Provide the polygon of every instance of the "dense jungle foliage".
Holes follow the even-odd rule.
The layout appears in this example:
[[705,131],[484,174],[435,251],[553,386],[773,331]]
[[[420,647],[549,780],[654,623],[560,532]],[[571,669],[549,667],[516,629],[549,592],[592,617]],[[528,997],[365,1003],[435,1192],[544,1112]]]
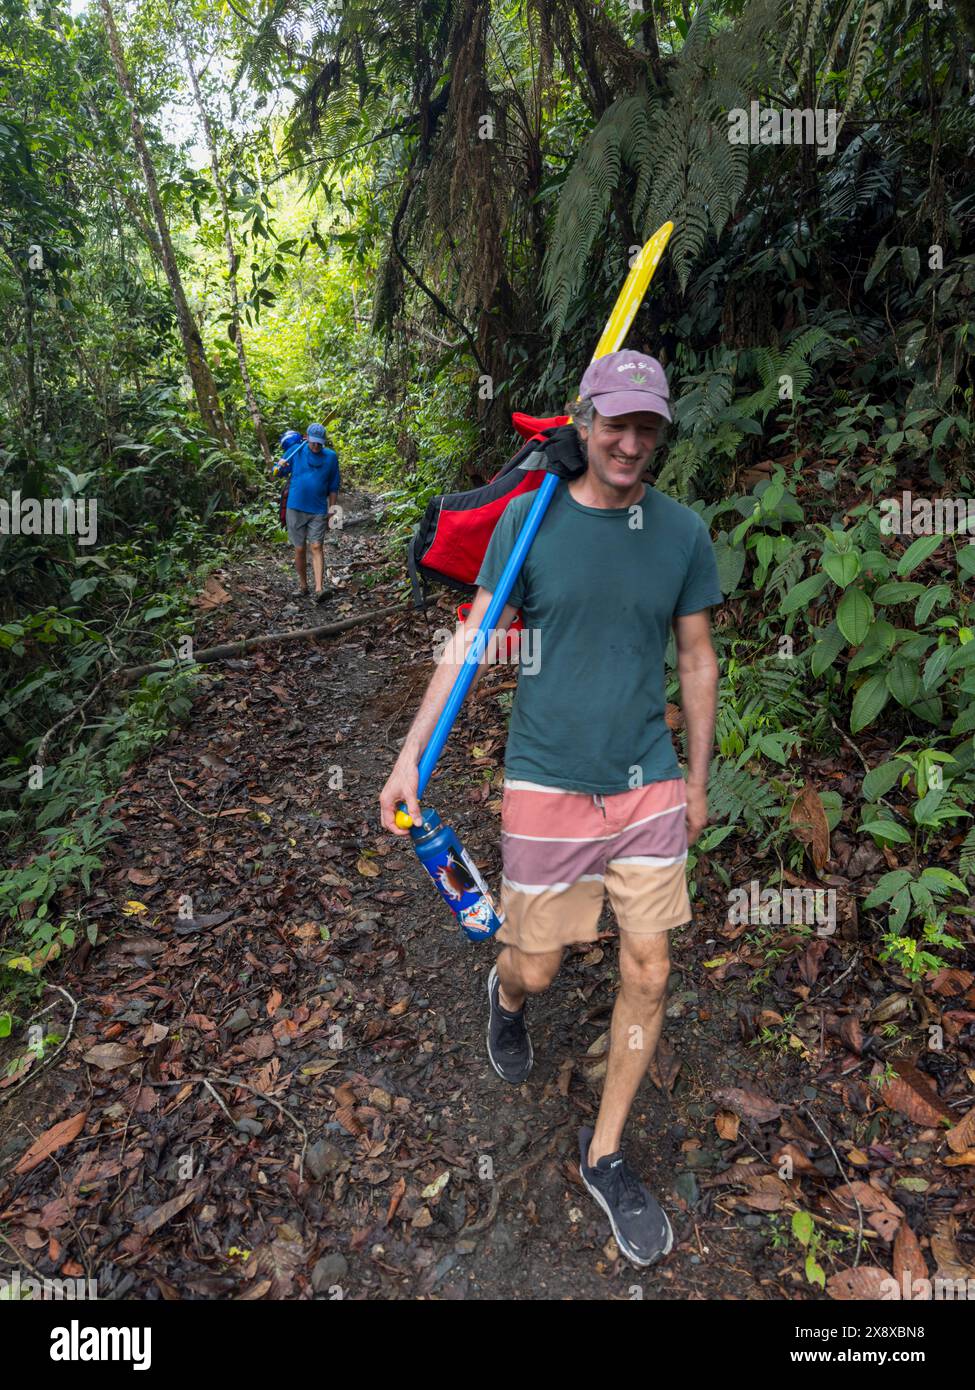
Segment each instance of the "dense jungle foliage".
[[[489,479],[512,449],[511,409],[554,413],[572,396],[608,308],[640,243],[667,218],[677,230],[629,339],[665,362],[678,407],[655,483],[700,511],[712,530],[727,600],[716,621],[722,675],[710,825],[696,854],[746,835],[757,853],[799,867],[809,840],[792,811],[810,759],[881,733],[886,753],[866,761],[856,833],[882,851],[887,867],[860,904],[893,963],[912,979],[949,961],[974,912],[975,530],[961,507],[944,526],[891,527],[891,501],[971,498],[975,311],[975,9],[917,0],[660,0],[406,0],[391,6],[282,0],[0,1],[0,465],[3,495],[97,505],[97,543],[77,535],[0,534],[3,759],[0,819],[10,852],[0,886],[0,940],[8,989],[25,961],[34,971],[94,928],[62,892],[90,880],[113,828],[106,802],[122,771],[187,712],[197,672],[179,657],[202,576],[233,551],[276,532],[268,476],[280,432],[323,418],[352,485],[382,495],[392,560],[435,493]],[[832,140],[731,142],[729,116],[753,107],[831,112]],[[123,689],[115,672],[158,659],[171,665]],[[819,798],[830,827],[842,811],[835,791]]]

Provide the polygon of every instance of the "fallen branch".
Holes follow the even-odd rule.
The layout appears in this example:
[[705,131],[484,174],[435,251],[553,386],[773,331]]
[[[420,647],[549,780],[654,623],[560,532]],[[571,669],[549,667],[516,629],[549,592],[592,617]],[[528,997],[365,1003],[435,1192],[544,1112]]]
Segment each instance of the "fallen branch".
[[[197,651],[186,665],[207,664],[226,659],[236,658],[263,646],[300,640],[335,635],[361,624],[396,613],[407,613],[412,610],[408,604],[395,604],[321,626],[261,634]],[[121,669],[115,673],[120,684],[124,686],[149,673],[174,669],[171,659]]]
[[53,734],[63,726],[71,721],[87,707],[99,692],[115,675],[115,671],[111,671],[100,678],[86,697],[46,731],[41,740],[33,757],[34,764],[43,766],[44,758],[48,744]]
[[[410,604],[396,604],[320,626],[260,635],[203,649],[195,653],[193,659],[181,664],[172,658],[130,667],[115,668],[99,681],[96,690],[112,679],[120,690],[147,674],[173,670],[184,664],[186,668],[199,664],[209,664],[226,659],[238,658],[251,650],[271,644],[335,635],[361,624],[393,614],[406,614],[413,611]],[[74,708],[47,731],[42,740],[44,746],[55,731],[77,715],[89,702],[96,691],[92,691],[82,704]],[[90,752],[97,752],[111,735],[109,724],[103,724],[95,733],[88,747]]]

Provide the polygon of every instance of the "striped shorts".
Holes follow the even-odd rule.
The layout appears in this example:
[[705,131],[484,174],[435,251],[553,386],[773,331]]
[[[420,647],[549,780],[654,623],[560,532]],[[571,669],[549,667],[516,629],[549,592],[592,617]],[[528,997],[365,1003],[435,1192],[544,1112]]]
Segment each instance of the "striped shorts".
[[686,882],[687,841],[685,780],[680,777],[613,794],[599,795],[544,786],[526,781],[505,779],[501,811],[502,871],[501,904],[505,919],[495,939],[530,953],[541,953],[576,943],[597,941],[605,887],[621,930],[648,936],[689,922],[692,916]]

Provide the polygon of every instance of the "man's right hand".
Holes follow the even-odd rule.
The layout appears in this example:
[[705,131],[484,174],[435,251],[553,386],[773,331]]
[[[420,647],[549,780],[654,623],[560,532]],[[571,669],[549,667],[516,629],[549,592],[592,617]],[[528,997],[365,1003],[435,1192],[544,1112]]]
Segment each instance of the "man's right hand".
[[381,821],[384,828],[400,837],[409,835],[410,829],[396,825],[395,815],[400,803],[405,802],[408,811],[417,826],[421,823],[422,817],[417,793],[418,783],[418,767],[415,759],[399,758],[380,794]]

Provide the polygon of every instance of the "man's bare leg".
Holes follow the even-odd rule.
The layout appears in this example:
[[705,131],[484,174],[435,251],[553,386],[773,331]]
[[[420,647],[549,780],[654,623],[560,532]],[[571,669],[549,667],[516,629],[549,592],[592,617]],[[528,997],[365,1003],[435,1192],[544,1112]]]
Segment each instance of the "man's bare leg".
[[323,543],[319,543],[311,542],[310,545],[315,584],[315,593],[321,593],[323,586]]
[[589,1150],[588,1163],[593,1167],[600,1158],[620,1150],[623,1131],[634,1098],[655,1052],[662,1028],[670,966],[668,931],[644,937],[620,930],[620,986],[611,1021],[609,1056],[599,1112]]
[[295,567],[298,574],[300,588],[302,592],[307,592],[308,588],[307,567],[307,558],[306,549],[303,544],[302,546],[295,547]]
[[528,953],[512,946],[506,946],[497,958],[496,964],[499,980],[499,1001],[502,1008],[510,1012],[517,1012],[523,1007],[527,993],[541,993],[549,986],[559,971],[563,955],[563,948],[541,953]]

